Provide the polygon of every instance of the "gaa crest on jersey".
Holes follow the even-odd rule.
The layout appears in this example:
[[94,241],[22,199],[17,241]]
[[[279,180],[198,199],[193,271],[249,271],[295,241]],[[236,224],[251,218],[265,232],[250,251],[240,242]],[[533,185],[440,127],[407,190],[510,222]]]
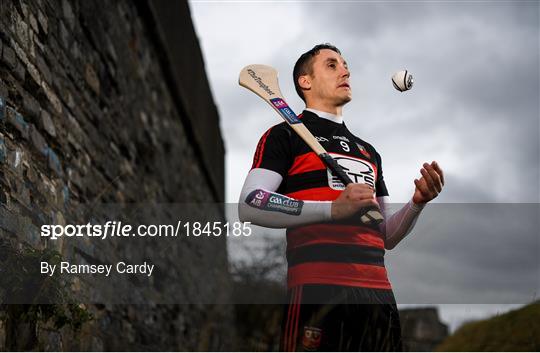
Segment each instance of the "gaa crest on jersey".
[[358,146],[358,147],[360,151],[365,157],[370,158],[371,158],[371,156],[369,152],[367,151],[365,147],[358,143],[355,144]]
[[[373,165],[367,161],[350,156],[346,156],[330,153],[334,160],[339,164],[354,183],[366,184],[374,188],[375,188],[376,173]],[[329,187],[334,190],[341,190],[345,189],[345,186],[338,177],[334,175],[331,171],[327,169]]]
[[302,345],[305,351],[313,351],[317,350],[320,346],[321,342],[322,330],[318,328],[314,327],[306,326],[304,329],[302,340]]

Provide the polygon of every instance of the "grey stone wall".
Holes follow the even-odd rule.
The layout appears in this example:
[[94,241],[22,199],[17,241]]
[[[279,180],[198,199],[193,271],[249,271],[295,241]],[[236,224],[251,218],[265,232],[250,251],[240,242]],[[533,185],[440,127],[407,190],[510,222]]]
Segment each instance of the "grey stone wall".
[[[169,274],[167,290],[155,288],[148,293],[148,305],[89,304],[85,307],[94,317],[76,335],[67,328],[58,329],[48,324],[17,328],[30,331],[31,341],[14,343],[4,314],[0,316],[0,349],[93,350],[210,350],[230,348],[235,335],[227,326],[232,316],[231,308],[221,305],[160,305],[160,296],[169,293],[186,293],[185,287],[202,296],[219,291],[227,297],[230,281],[228,276],[225,237],[211,242],[178,242],[162,255],[150,248],[140,249],[128,244],[115,249],[110,243],[98,242],[94,247],[68,241],[48,242],[39,236],[39,225],[82,222],[81,208],[108,203],[122,204],[207,203],[223,201],[223,172],[224,150],[219,129],[217,112],[209,90],[201,54],[186,3],[161,1],[35,0],[0,0],[0,238],[15,248],[56,249],[65,259],[98,263],[127,255],[132,258],[159,257],[163,268],[170,263],[190,271]],[[82,278],[70,284],[76,296],[91,301],[103,288]],[[218,209],[208,216],[216,220],[223,219],[223,211]],[[115,284],[120,290],[124,284],[120,282]]]

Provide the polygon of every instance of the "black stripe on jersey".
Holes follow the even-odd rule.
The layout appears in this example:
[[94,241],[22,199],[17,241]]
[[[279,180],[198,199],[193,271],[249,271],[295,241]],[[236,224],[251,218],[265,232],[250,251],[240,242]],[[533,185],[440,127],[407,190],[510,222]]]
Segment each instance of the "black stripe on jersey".
[[322,170],[319,170],[307,172],[290,176],[287,177],[286,182],[283,186],[283,192],[287,194],[289,193],[315,188],[328,186],[328,181],[327,170],[326,169]]
[[366,264],[384,267],[384,250],[365,246],[342,244],[333,244],[326,243],[322,244],[318,244],[302,246],[288,251],[287,254],[288,267],[308,262],[327,262],[350,263]]

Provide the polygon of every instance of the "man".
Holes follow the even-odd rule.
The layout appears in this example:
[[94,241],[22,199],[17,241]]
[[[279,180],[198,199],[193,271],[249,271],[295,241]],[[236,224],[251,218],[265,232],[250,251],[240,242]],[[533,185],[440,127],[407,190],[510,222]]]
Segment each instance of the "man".
[[[363,351],[402,350],[399,318],[391,286],[388,280],[383,257],[385,250],[394,248],[410,231],[425,204],[437,196],[444,184],[443,172],[436,162],[424,163],[420,178],[414,181],[416,187],[411,201],[400,210],[389,217],[385,211],[385,199],[388,195],[383,176],[380,156],[370,144],[353,135],[343,122],[342,109],[352,98],[348,67],[339,50],[330,44],[321,44],[303,54],[295,64],[293,75],[297,92],[307,105],[301,117],[302,121],[325,148],[344,168],[355,182],[346,187],[328,171],[315,153],[284,123],[274,126],[263,135],[257,147],[252,168],[247,177],[240,197],[239,212],[241,220],[268,227],[287,228],[288,298],[282,329],[282,350],[291,351],[302,350]],[[359,220],[363,208],[380,207],[386,219],[380,226],[362,224]]]

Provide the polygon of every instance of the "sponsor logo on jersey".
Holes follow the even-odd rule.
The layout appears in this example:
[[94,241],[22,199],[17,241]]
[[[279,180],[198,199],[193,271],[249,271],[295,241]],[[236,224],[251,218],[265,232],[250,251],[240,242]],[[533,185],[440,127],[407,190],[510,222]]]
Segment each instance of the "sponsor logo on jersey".
[[328,142],[329,140],[324,137],[321,137],[317,136],[315,137],[318,142]]
[[305,351],[317,351],[321,344],[322,330],[319,328],[309,326],[305,326],[302,339],[302,345]]
[[350,142],[349,139],[343,136],[332,136],[334,140],[335,139],[343,141]]
[[369,152],[367,151],[365,147],[358,143],[356,143],[360,151],[365,157],[370,158],[371,158],[371,156]]
[[266,204],[269,195],[270,194],[262,190],[255,190],[247,197],[246,202],[247,203],[252,206],[258,208],[262,208],[264,204]]
[[274,99],[270,99],[270,101],[278,110],[282,116],[286,119],[289,124],[296,124],[301,122],[296,115],[292,110],[282,98],[272,98]]
[[[375,188],[375,173],[374,166],[369,162],[350,156],[346,156],[329,153],[343,169],[350,178],[353,183],[367,184],[374,188]],[[330,170],[327,170],[328,180],[330,189],[341,190],[345,189],[345,185],[340,180],[337,176],[333,175]]]

